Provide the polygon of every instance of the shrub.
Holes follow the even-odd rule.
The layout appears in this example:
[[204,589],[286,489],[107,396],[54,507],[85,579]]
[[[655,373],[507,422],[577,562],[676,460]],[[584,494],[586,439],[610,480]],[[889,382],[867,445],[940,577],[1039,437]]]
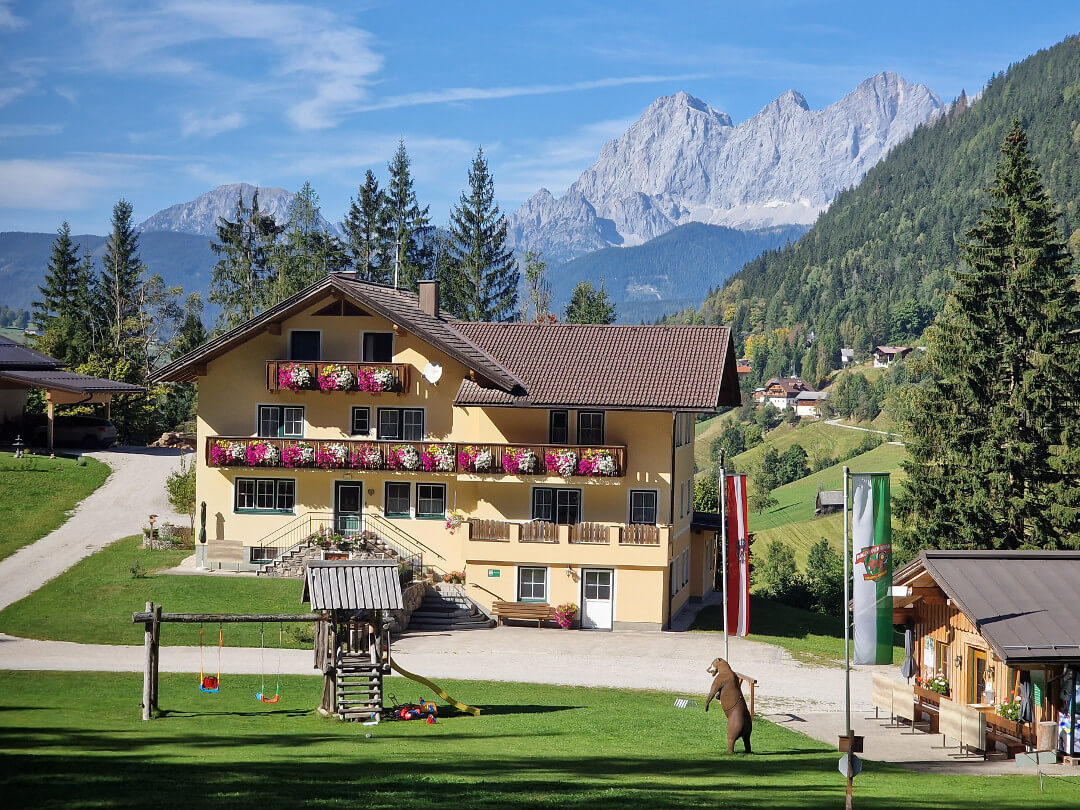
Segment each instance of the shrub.
[[840,554],[833,549],[824,537],[812,546],[808,556],[807,565],[804,577],[811,601],[812,608],[819,613],[830,615],[839,615],[842,607],[843,593],[843,560]]
[[764,551],[755,561],[752,572],[753,584],[758,593],[764,597],[802,608],[807,607],[810,601],[805,578],[798,573],[792,548],[780,540],[773,540],[765,547]]
[[141,559],[136,558],[134,562],[130,567],[129,570],[131,578],[135,579],[148,578],[148,573],[141,563]]
[[182,453],[180,457],[180,464],[178,469],[170,472],[166,480],[166,487],[169,504],[179,513],[188,515],[192,530],[194,530],[196,503],[196,487],[195,483],[196,465],[193,453]]
[[718,475],[710,475],[696,480],[694,486],[694,511],[714,513],[718,510]]

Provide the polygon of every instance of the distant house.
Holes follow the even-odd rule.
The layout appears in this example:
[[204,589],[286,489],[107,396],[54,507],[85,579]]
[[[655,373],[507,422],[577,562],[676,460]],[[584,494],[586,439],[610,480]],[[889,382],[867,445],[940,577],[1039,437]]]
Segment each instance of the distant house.
[[757,390],[754,395],[757,402],[771,404],[781,410],[795,407],[797,398],[800,393],[815,390],[812,386],[798,378],[775,377],[769,380],[761,391],[761,398],[759,400]]
[[815,516],[818,516],[841,511],[844,504],[843,490],[827,491],[829,490],[818,490],[815,506]]
[[840,355],[842,366],[845,366],[854,361],[854,349],[850,348],[841,348]]
[[744,358],[736,360],[736,369],[738,374],[749,374],[752,370],[751,360]]
[[912,351],[913,347],[882,346],[878,346],[873,350],[874,367],[879,368],[888,367],[893,362],[904,357]]
[[815,391],[806,390],[798,393],[795,402],[795,411],[797,416],[804,417],[817,417],[821,415],[818,409],[819,404],[828,398],[828,393]]

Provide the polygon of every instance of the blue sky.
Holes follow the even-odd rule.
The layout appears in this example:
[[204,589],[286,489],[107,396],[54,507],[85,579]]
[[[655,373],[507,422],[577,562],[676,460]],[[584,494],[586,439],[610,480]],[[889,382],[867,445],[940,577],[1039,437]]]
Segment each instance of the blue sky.
[[944,100],[979,89],[989,75],[1080,30],[1080,4],[1074,2],[940,2],[866,3],[790,0],[746,2],[452,2],[257,3],[250,0],[0,0],[0,230],[52,231],[66,218],[76,232],[105,233],[112,203],[122,196],[132,201],[139,220],[170,204],[188,200],[221,183],[241,181],[293,189],[309,179],[320,196],[325,217],[338,221],[368,167],[381,177],[400,137],[413,157],[418,194],[440,224],[461,191],[469,162],[481,144],[490,158],[500,204],[509,212],[543,185],[559,194],[593,161],[604,142],[620,134],[656,97],[686,90],[742,121],[785,90],[799,89],[813,107],[826,107],[871,74],[887,69],[929,86]]

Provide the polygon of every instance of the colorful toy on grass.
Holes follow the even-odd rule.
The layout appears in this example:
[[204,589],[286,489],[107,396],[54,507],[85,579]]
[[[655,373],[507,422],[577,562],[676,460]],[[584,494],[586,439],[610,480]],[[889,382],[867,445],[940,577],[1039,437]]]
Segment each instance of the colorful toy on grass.
[[413,720],[426,718],[427,724],[435,724],[438,712],[437,705],[432,702],[428,702],[421,698],[419,704],[405,704],[395,709],[395,718],[402,720]]

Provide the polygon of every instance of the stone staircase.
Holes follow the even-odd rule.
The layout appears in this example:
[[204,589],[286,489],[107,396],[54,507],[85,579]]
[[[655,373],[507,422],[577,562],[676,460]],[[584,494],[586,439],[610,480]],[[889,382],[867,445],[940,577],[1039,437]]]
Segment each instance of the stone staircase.
[[413,612],[407,628],[408,632],[429,632],[455,630],[468,630],[487,629],[495,626],[496,622],[483,613],[472,600],[462,594],[454,592],[443,593],[428,585],[423,600],[419,608]]
[[[321,558],[323,549],[311,543],[305,543],[289,549],[261,567],[257,572],[258,576],[300,578],[304,576],[304,560]],[[351,548],[352,557],[357,559],[372,558],[393,559],[400,562],[409,562],[408,558],[403,558],[399,550],[394,548],[382,538],[354,542]]]

